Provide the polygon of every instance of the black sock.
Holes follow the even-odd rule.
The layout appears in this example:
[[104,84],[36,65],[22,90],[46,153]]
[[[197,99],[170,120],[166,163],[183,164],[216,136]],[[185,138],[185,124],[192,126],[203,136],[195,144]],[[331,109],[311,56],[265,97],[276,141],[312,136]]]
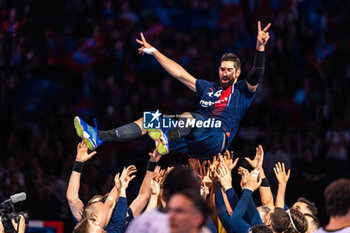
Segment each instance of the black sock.
[[139,126],[135,123],[133,122],[115,129],[104,131],[98,131],[98,137],[103,141],[127,141],[135,139],[141,136],[142,135],[142,131]]
[[[191,127],[183,127],[179,128],[174,128],[170,130],[166,133],[168,137],[169,142],[171,142],[181,138],[183,138],[189,135],[192,129]],[[184,121],[186,126],[186,124],[187,118],[180,118],[179,121]]]

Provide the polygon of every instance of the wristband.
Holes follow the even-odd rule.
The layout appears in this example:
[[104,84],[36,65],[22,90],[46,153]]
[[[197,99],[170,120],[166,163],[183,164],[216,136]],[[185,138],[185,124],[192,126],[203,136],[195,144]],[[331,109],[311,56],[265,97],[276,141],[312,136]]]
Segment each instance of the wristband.
[[267,178],[266,177],[262,179],[262,181],[261,186],[266,187],[270,187],[270,185]]
[[74,161],[73,167],[73,171],[80,173],[82,172],[84,164],[84,162],[76,161]]
[[153,52],[156,51],[157,51],[157,49],[153,47],[151,48],[143,48],[142,51],[147,54],[152,55],[153,55]]
[[156,166],[157,166],[157,162],[153,162],[149,160],[148,161],[146,170],[149,171],[153,172]]

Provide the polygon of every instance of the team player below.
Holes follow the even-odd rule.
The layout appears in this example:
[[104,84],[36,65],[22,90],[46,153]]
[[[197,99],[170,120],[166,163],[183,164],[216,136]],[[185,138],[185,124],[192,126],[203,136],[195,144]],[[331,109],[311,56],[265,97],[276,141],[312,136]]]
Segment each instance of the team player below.
[[143,129],[143,117],[136,121],[112,130],[102,131],[88,125],[79,117],[75,117],[74,122],[77,134],[84,139],[90,150],[96,149],[102,142],[113,141],[127,141],[135,139],[147,133],[156,143],[156,150],[162,155],[166,154],[171,150],[175,150],[187,154],[191,157],[206,159],[211,157],[226,149],[231,143],[237,131],[240,121],[254,99],[259,82],[264,72],[265,54],[265,46],[270,37],[267,31],[271,24],[269,24],[261,31],[261,25],[259,20],[256,48],[256,52],[253,65],[245,80],[237,81],[241,71],[241,65],[240,60],[234,53],[226,53],[221,57],[220,66],[218,70],[219,76],[219,84],[213,83],[203,80],[195,78],[182,67],[178,64],[165,56],[147,42],[143,34],[141,32],[141,40],[137,39],[137,42],[143,46],[139,50],[140,54],[152,54],[167,72],[195,92],[200,99],[200,106],[198,110],[194,112],[183,113],[179,121],[193,120],[200,121],[204,121],[210,118],[214,118],[222,122],[221,128],[176,127],[167,131],[160,129]]

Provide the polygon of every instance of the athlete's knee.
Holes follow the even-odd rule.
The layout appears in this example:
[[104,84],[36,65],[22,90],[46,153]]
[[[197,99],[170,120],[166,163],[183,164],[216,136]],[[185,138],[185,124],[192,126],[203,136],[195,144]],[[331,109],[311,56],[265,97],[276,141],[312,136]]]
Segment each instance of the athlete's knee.
[[142,134],[143,136],[146,132],[147,134],[147,129],[144,129],[143,124],[143,117],[141,117],[141,118],[133,122],[139,126],[142,132]]

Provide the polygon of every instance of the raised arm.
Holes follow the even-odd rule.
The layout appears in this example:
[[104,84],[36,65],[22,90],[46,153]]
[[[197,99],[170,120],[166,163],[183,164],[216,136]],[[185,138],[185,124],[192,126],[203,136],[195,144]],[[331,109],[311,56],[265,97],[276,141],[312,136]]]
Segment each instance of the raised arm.
[[274,201],[270,186],[263,169],[263,165],[264,153],[263,148],[260,144],[256,149],[256,154],[253,160],[247,157],[245,158],[251,166],[252,168],[260,170],[259,171],[259,176],[262,180],[262,184],[259,188],[259,191],[262,205],[265,206],[269,207],[270,209],[274,209]]
[[[249,206],[252,201],[252,194],[261,184],[262,180],[260,178],[258,181],[258,172],[257,170],[253,170],[248,176],[246,182],[245,187],[242,192],[242,195],[233,213],[230,218],[230,224],[234,231],[234,232],[239,233],[247,233],[250,227],[251,227],[248,223],[243,220],[243,216],[244,216]],[[257,212],[256,208],[255,211]]]
[[259,20],[258,22],[258,33],[257,37],[256,50],[257,50],[254,58],[254,62],[252,68],[249,72],[247,76],[246,81],[248,87],[251,92],[255,92],[258,86],[259,81],[262,76],[264,72],[265,60],[265,46],[269,38],[270,37],[268,32],[267,31],[271,25],[270,22],[262,31],[261,28],[261,24]]
[[154,174],[151,181],[151,196],[146,209],[145,212],[157,207],[158,198],[160,194],[160,185],[161,181],[163,178],[165,170],[163,170],[161,171],[159,166],[158,165],[154,172]]
[[142,211],[146,205],[150,198],[151,194],[151,181],[154,174],[154,170],[156,166],[158,161],[160,160],[161,156],[156,149],[152,152],[154,153],[149,153],[150,157],[149,162],[148,160],[147,170],[145,176],[141,185],[139,193],[135,200],[131,203],[129,207],[133,213],[133,217],[135,217],[139,215]]
[[196,78],[195,78],[191,75],[181,66],[179,64],[168,58],[148,43],[147,42],[142,32],[141,35],[141,40],[137,39],[136,40],[138,43],[142,45],[142,47],[138,49],[140,54],[144,54],[145,53],[153,55],[166,71],[171,75],[177,79],[188,87],[193,91],[196,92]]
[[83,166],[83,163],[89,159],[94,155],[96,154],[96,151],[93,152],[89,154],[87,153],[88,149],[88,148],[84,141],[82,141],[82,142],[78,144],[77,149],[76,159],[74,163],[73,170],[71,174],[68,186],[66,195],[70,209],[74,217],[77,221],[81,221],[81,216],[82,210],[84,206],[82,202],[79,197],[80,179]]
[[275,203],[275,207],[285,208],[285,192],[288,180],[289,180],[290,174],[290,168],[286,174],[284,163],[280,164],[282,163],[278,162],[273,169],[279,184],[278,185],[278,189]]

